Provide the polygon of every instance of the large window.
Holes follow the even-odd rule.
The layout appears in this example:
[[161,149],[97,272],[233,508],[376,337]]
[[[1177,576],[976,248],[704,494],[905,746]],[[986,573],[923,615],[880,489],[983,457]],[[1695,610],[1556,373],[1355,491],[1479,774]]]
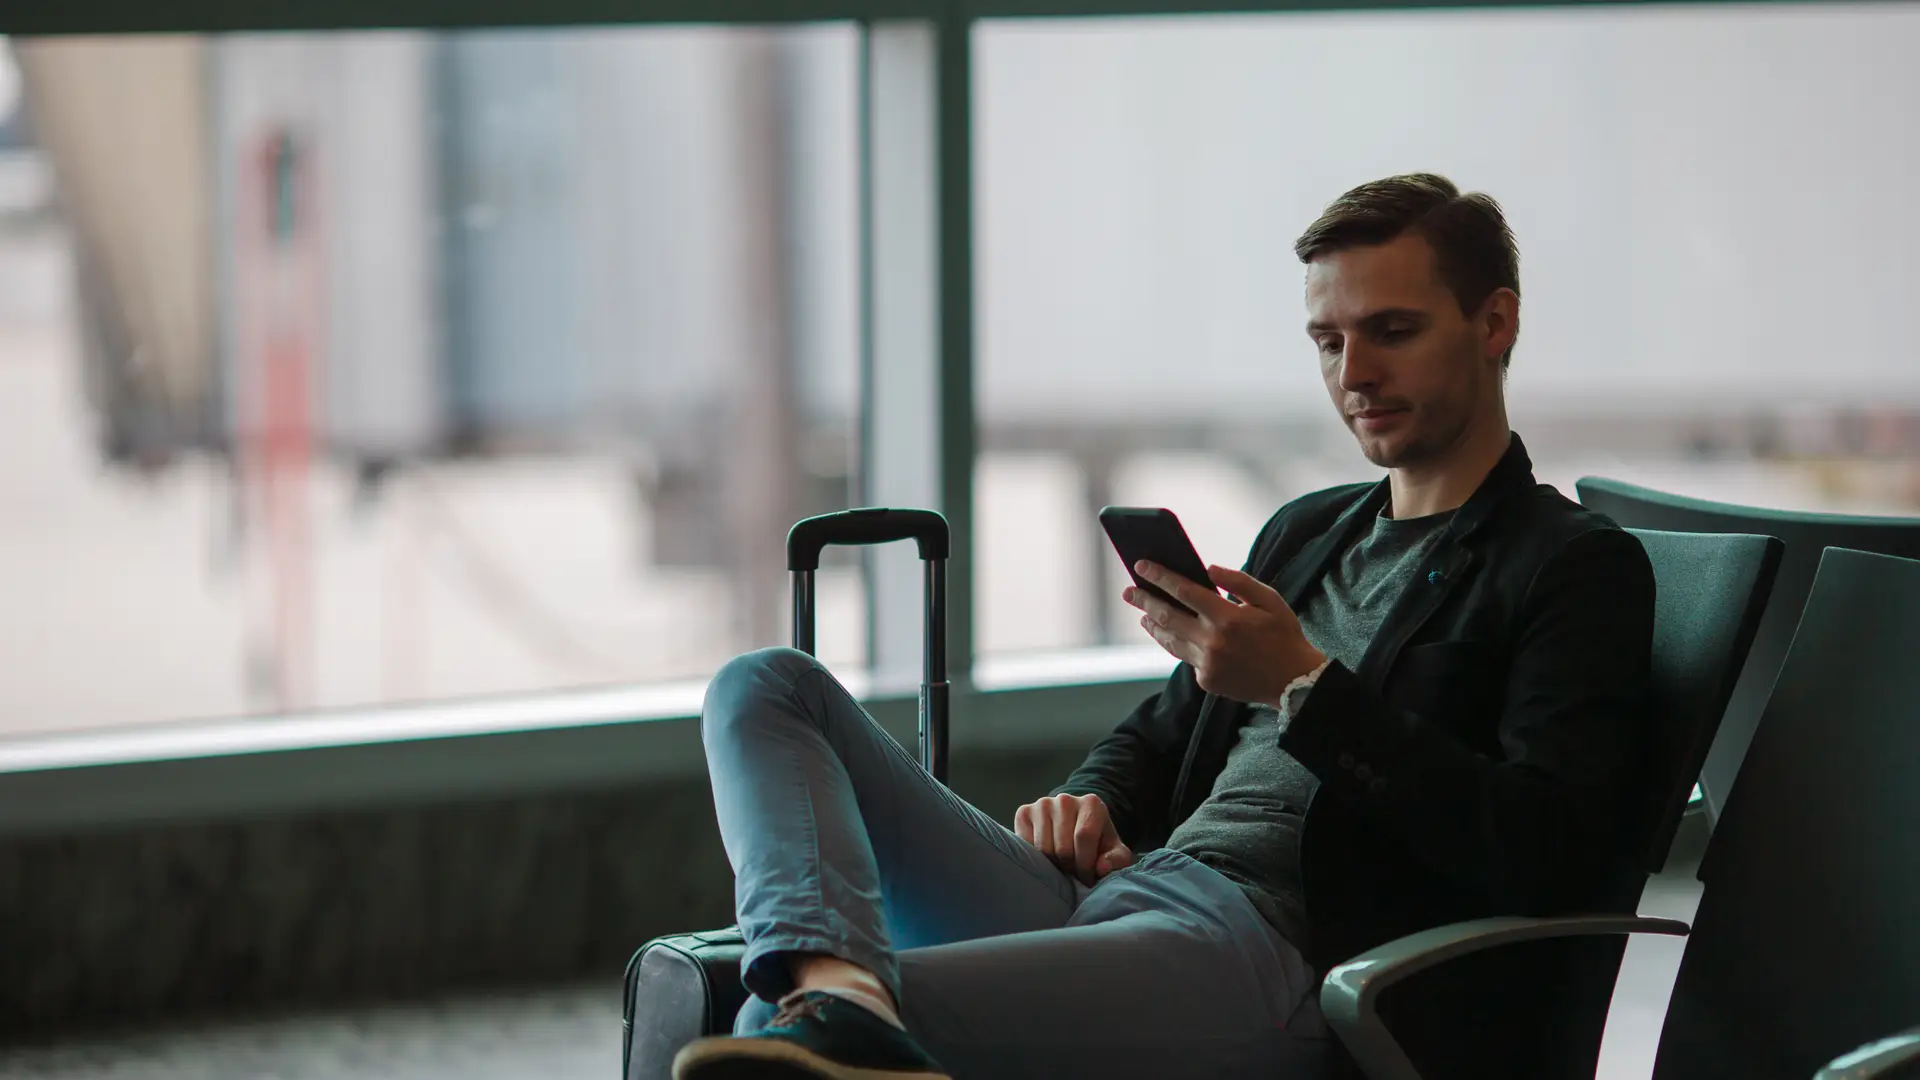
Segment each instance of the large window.
[[1322,485],[1376,477],[1335,419],[1302,327],[1301,272],[1290,245],[1326,202],[1355,183],[1396,172],[1436,170],[1504,202],[1522,249],[1523,327],[1509,382],[1510,413],[1544,480],[1570,494],[1578,476],[1594,472],[1704,497],[1764,505],[1912,514],[1920,505],[1920,359],[1904,318],[1920,279],[1920,210],[1906,189],[1920,161],[1920,129],[1907,119],[1920,90],[1920,11],[1901,6],[1820,4],[1300,15],[987,24],[977,30],[979,649],[984,653],[1145,640],[1116,595],[1123,579],[1093,516],[1103,502],[1167,505],[1181,515],[1206,559],[1237,566],[1261,521],[1286,500]]
[[[1902,186],[1920,157],[1904,105],[1919,92],[1920,11],[1900,5],[1527,8],[987,22],[973,29],[974,431],[934,424],[935,296],[937,197],[968,189],[938,182],[931,80],[874,94],[874,272],[862,286],[859,33],[854,25],[38,38],[0,52],[0,327],[0,642],[16,662],[0,687],[0,733],[706,677],[729,654],[788,639],[781,538],[793,519],[858,502],[911,500],[974,442],[972,645],[984,657],[1129,643],[1157,656],[1117,597],[1122,575],[1093,517],[1103,502],[1172,506],[1209,560],[1234,564],[1274,508],[1311,488],[1376,476],[1334,420],[1304,334],[1293,239],[1327,200],[1358,181],[1409,169],[1435,169],[1502,199],[1520,238],[1526,301],[1509,402],[1543,479],[1566,490],[1587,472],[1743,503],[1900,513],[1920,507],[1920,366],[1901,334],[1920,219]],[[875,622],[853,552],[833,550],[820,580],[820,649],[831,665],[865,665],[869,632],[919,599],[882,587]],[[861,417],[862,295],[872,299],[870,392],[914,401]],[[932,37],[896,54],[931,64]]]
[[[1,43],[0,212],[0,652],[0,734],[704,676],[734,651],[788,641],[784,532],[795,518],[849,505],[858,455],[857,34],[850,25],[784,29],[645,29],[73,38]],[[819,581],[820,650],[829,663],[861,664],[866,647],[863,591],[854,561],[832,553]]]

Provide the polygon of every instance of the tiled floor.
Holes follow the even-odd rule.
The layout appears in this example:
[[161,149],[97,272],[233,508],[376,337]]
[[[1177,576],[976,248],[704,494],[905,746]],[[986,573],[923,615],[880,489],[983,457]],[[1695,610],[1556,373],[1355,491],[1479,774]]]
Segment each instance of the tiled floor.
[[0,1078],[7,1080],[613,1080],[619,1075],[620,1027],[619,984],[614,983],[455,999],[435,1003],[220,1025],[201,1029],[96,1039],[40,1048],[0,1050]]

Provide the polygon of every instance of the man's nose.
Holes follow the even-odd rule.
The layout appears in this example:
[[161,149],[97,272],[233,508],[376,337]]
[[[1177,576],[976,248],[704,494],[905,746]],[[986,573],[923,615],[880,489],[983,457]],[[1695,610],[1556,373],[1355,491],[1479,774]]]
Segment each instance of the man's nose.
[[1343,350],[1340,377],[1341,389],[1352,391],[1377,385],[1380,373],[1379,364],[1368,346],[1363,343],[1349,342]]

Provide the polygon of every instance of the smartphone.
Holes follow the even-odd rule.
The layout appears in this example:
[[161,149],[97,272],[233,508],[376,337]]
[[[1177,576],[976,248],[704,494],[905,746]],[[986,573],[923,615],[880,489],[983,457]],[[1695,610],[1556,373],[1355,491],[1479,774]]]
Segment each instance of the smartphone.
[[1190,614],[1192,610],[1157,587],[1141,579],[1134,569],[1136,562],[1146,560],[1165,567],[1212,591],[1218,591],[1207,575],[1206,567],[1174,513],[1164,508],[1106,506],[1099,513],[1100,521],[1132,580],[1142,589]]

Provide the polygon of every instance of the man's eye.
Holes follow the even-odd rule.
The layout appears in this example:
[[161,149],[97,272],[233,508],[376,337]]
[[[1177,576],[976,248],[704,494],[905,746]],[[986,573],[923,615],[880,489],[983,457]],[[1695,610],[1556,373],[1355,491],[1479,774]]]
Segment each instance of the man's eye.
[[1331,355],[1337,353],[1340,347],[1340,342],[1336,339],[1328,338],[1319,342],[1319,351],[1324,355]]
[[1405,340],[1415,334],[1415,328],[1409,326],[1389,327],[1381,333],[1381,339],[1386,342],[1391,343]]

